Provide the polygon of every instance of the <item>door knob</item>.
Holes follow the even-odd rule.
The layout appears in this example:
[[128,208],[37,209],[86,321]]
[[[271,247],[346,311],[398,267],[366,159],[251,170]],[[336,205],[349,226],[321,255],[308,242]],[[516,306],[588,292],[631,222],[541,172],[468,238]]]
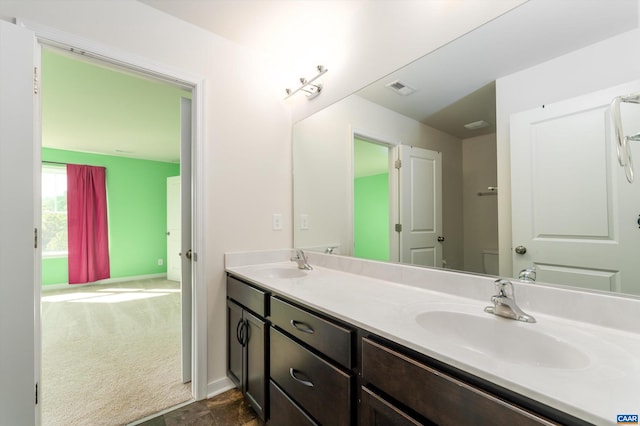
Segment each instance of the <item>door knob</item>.
[[526,247],[522,246],[518,246],[515,248],[515,252],[520,255],[524,255],[527,251]]
[[191,260],[192,258],[192,251],[190,248],[186,253],[186,255],[187,259]]

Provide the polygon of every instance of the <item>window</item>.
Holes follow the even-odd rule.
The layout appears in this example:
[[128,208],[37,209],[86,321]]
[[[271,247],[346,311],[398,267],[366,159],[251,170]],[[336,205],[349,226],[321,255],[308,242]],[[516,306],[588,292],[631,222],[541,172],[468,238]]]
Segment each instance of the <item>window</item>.
[[43,165],[42,170],[42,231],[41,236],[43,257],[64,256],[68,254],[67,237],[67,185],[66,166],[61,166]]

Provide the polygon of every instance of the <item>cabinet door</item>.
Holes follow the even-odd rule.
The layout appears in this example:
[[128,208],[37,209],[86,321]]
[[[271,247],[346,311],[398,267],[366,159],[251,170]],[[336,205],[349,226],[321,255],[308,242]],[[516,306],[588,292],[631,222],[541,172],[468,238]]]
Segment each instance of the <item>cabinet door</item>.
[[266,388],[267,378],[265,368],[266,330],[264,321],[245,310],[243,313],[246,335],[245,340],[246,344],[245,349],[246,364],[244,388],[243,390],[250,403],[260,417],[265,420],[265,414]]
[[227,302],[227,321],[228,327],[227,350],[228,377],[239,387],[242,387],[243,375],[243,346],[240,340],[240,334],[243,328],[242,307],[229,300]]

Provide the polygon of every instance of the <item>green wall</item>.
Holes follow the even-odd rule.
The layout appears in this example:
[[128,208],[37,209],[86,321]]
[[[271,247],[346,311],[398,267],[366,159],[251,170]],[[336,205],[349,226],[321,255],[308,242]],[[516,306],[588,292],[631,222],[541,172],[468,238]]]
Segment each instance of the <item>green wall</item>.
[[[49,161],[100,166],[106,167],[111,277],[116,278],[153,274],[166,273],[166,177],[179,175],[179,164],[142,160],[121,157],[42,148],[42,161]],[[42,264],[42,285],[66,283],[68,279],[67,258],[44,258]],[[158,259],[163,259],[163,266],[157,264]]]
[[389,193],[388,172],[354,179],[354,256],[361,258],[390,261],[389,244]]

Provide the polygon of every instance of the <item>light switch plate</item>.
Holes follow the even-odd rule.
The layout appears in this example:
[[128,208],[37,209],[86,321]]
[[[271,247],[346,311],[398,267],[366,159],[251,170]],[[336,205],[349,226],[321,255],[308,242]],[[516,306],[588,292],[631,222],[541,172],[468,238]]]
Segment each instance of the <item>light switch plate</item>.
[[301,214],[300,217],[300,229],[303,230],[308,230],[309,228],[309,215],[307,214]]
[[282,230],[282,214],[273,214],[272,219],[272,229],[275,230]]

